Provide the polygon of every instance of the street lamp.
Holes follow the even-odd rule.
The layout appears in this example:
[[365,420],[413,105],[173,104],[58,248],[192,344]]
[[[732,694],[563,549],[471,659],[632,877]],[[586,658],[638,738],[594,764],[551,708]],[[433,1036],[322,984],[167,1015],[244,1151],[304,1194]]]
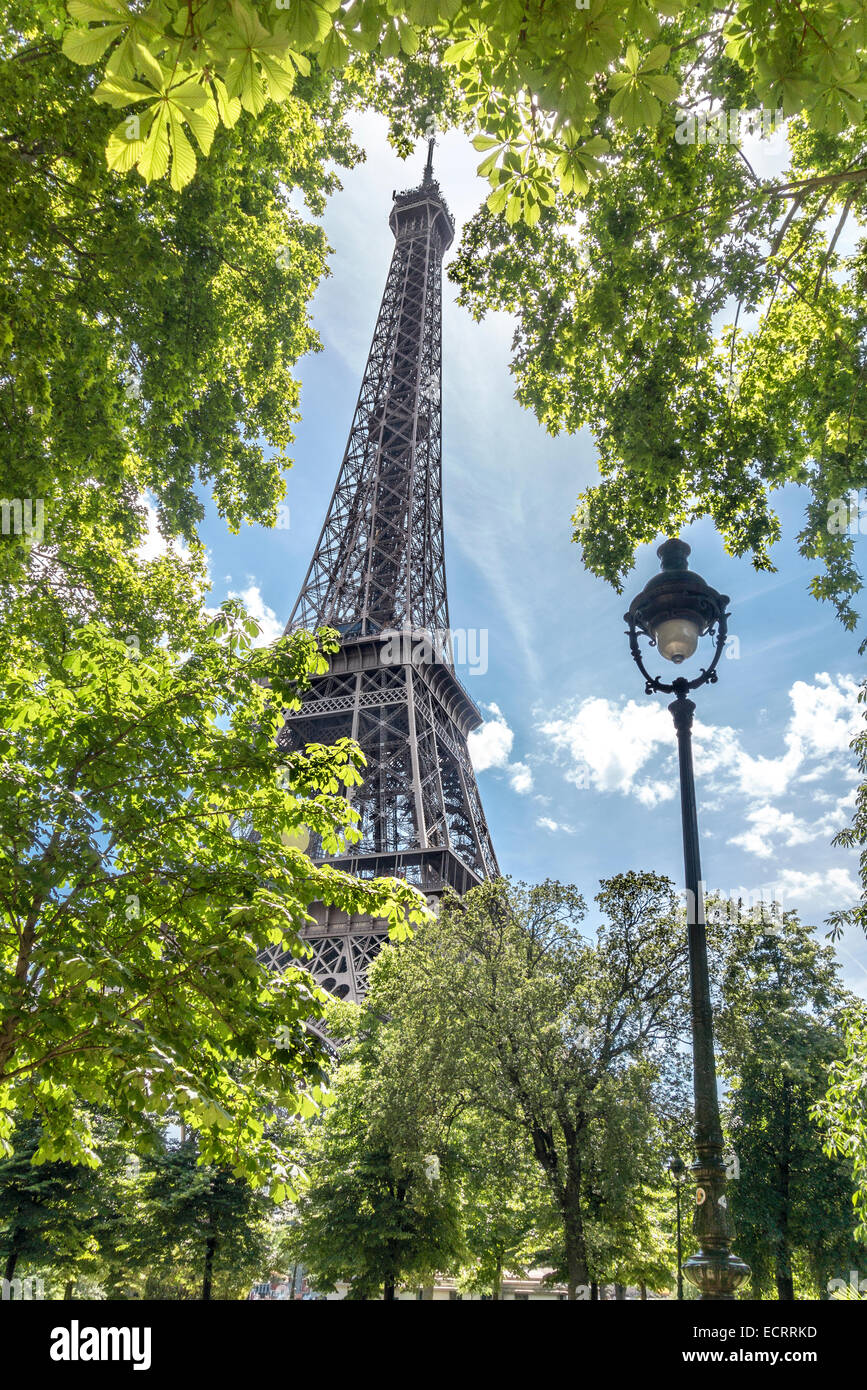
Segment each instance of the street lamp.
[[681,1215],[681,1189],[686,1173],[686,1166],[680,1156],[673,1156],[668,1165],[668,1170],[672,1177],[674,1184],[676,1197],[677,1265],[677,1300],[683,1300],[682,1244]]
[[[626,616],[631,653],[645,681],[645,692],[673,694],[672,712],[678,741],[687,913],[697,1162],[692,1167],[696,1185],[696,1207],[692,1227],[700,1249],[683,1264],[684,1274],[698,1288],[702,1300],[730,1300],[749,1274],[749,1267],[732,1253],[733,1226],[726,1197],[726,1178],[716,1079],[691,734],[695,705],[688,697],[691,691],[718,680],[716,670],[726,638],[728,597],[719,593],[688,568],[689,545],[674,537],[657,548],[662,567],[631,604]],[[709,636],[715,643],[711,661],[692,681],[680,676],[668,684],[648,674],[642,656],[638,636],[646,636],[662,657],[679,665],[694,654],[702,637]]]

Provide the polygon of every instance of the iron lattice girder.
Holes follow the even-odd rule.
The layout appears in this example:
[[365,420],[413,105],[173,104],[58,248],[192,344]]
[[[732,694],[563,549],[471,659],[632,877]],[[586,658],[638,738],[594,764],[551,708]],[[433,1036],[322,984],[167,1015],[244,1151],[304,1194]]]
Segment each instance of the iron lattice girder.
[[290,621],[290,626],[356,626],[360,633],[377,632],[382,626],[448,629],[441,493],[441,268],[443,255],[453,236],[453,225],[435,182],[396,199],[391,218],[396,243],[344,458],[317,548]]
[[[363,841],[351,851],[353,860],[361,855],[448,848],[477,881],[497,873],[498,869],[466,744],[466,734],[480,723],[481,715],[448,664],[439,662],[390,664],[383,661],[390,642],[388,636],[345,638],[328,674],[316,680],[300,709],[287,715],[280,743],[289,750],[310,742],[329,743],[342,736],[358,740],[367,760],[364,784],[349,793],[359,814]],[[320,857],[317,846],[310,847],[315,858]]]
[[[363,784],[347,793],[359,814],[360,842],[328,862],[359,877],[397,876],[415,884],[433,900],[448,887],[461,894],[499,871],[467,747],[467,735],[482,722],[480,712],[455,675],[452,659],[444,556],[441,455],[442,259],[454,236],[454,224],[431,171],[431,155],[421,187],[396,195],[390,218],[395,246],[344,457],[319,541],[286,630],[332,626],[341,633],[341,648],[296,711],[288,712],[279,742],[288,750],[350,736],[360,744],[367,760]],[[349,918],[319,903],[307,937],[314,951],[312,969],[318,981],[342,997],[359,998],[369,963],[385,936],[383,924],[364,918]],[[315,860],[327,861],[316,841],[307,850]]]

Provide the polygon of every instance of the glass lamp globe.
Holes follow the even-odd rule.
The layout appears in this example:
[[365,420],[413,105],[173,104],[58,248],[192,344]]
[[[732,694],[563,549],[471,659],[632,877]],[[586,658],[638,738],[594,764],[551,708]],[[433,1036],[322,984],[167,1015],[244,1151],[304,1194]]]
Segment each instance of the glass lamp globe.
[[658,650],[663,658],[674,663],[679,664],[694,654],[701,633],[698,624],[686,617],[674,617],[661,622],[654,628],[654,636]]
[[281,831],[281,839],[284,846],[299,850],[303,852],[307,850],[310,840],[309,830],[305,826],[301,826],[292,831]]

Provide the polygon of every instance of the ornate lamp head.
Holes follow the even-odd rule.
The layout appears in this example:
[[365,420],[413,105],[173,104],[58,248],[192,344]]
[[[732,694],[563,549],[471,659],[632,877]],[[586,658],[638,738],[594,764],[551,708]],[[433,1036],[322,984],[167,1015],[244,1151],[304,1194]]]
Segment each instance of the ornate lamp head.
[[668,1170],[675,1182],[682,1182],[687,1172],[686,1163],[678,1156],[676,1155],[670,1159],[668,1166]]
[[[656,550],[661,562],[661,572],[653,577],[632,602],[624,618],[628,625],[631,652],[646,682],[646,693],[684,691],[717,680],[716,669],[726,637],[728,596],[720,594],[688,567],[689,545],[678,538],[670,538]],[[644,666],[638,641],[639,635],[647,637],[665,659],[679,665],[695,653],[700,638],[708,634],[715,638],[715,650],[710,665],[691,681],[681,678],[669,684],[649,675]]]

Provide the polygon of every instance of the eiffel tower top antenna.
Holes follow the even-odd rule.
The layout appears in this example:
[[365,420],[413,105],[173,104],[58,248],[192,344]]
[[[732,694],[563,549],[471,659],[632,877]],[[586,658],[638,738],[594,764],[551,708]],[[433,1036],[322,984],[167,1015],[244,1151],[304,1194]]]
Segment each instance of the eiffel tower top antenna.
[[433,181],[433,154],[435,143],[435,138],[432,134],[428,141],[428,149],[427,160],[423,180],[423,185],[430,185]]

